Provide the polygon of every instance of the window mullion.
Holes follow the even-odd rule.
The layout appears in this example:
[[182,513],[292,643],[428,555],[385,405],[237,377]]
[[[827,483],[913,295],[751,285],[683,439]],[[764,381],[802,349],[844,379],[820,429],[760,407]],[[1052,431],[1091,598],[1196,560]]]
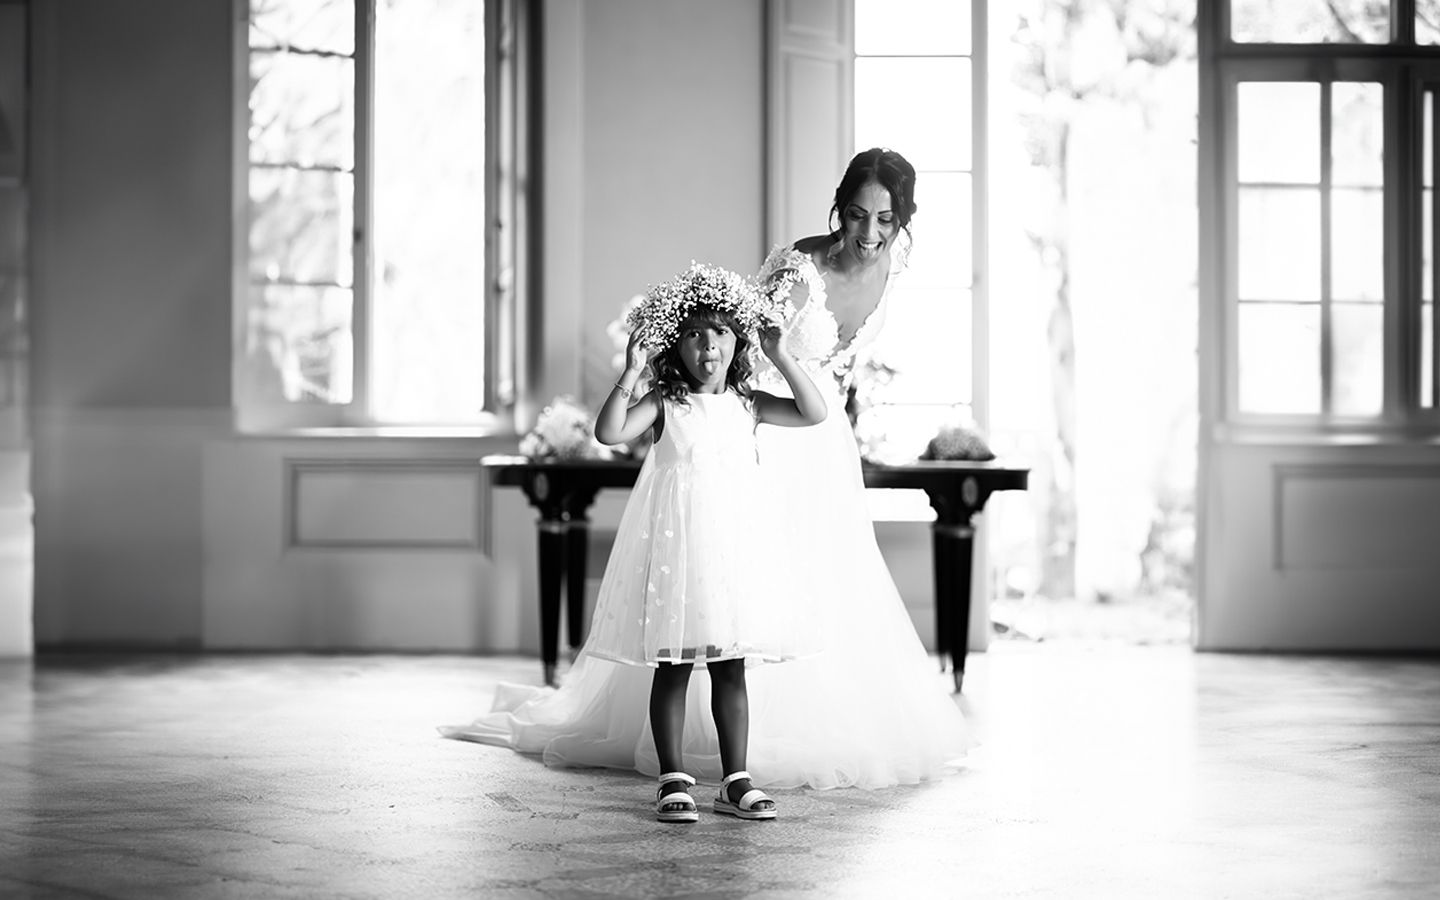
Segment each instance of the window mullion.
[[1416,42],[1415,18],[1416,14],[1416,6],[1414,0],[1391,0],[1391,38],[1394,43],[1407,46],[1413,46]]
[[1332,122],[1332,93],[1333,81],[1325,80],[1320,83],[1320,185],[1320,294],[1321,412],[1327,417],[1333,414],[1334,376],[1334,351],[1332,277],[1333,256],[1332,251]]
[[[1440,245],[1440,190],[1440,143],[1435,143],[1440,136],[1440,104],[1432,100],[1432,105],[1435,109],[1430,123],[1432,152],[1430,180],[1431,226],[1430,244],[1431,274],[1431,359],[1429,372],[1420,372],[1420,331],[1423,324],[1421,291],[1414,291],[1407,306],[1408,321],[1415,323],[1407,331],[1407,335],[1413,335],[1405,347],[1409,352],[1406,383],[1415,387],[1407,405],[1407,413],[1419,407],[1421,399],[1418,384],[1420,378],[1427,378],[1431,381],[1430,401],[1431,407],[1440,407],[1440,366],[1434,357],[1440,350],[1440,317],[1433,312],[1440,307],[1440,259],[1435,252]],[[1440,86],[1425,84],[1414,104],[1422,105],[1424,92],[1430,90],[1440,91]],[[1423,122],[1423,114],[1418,114],[1414,120]],[[1410,167],[1407,172],[1417,171],[1419,167]],[[1412,268],[1418,270],[1418,261]]]
[[1423,124],[1418,129],[1414,123],[1423,121],[1423,88],[1407,67],[1387,82],[1385,138],[1386,148],[1385,191],[1387,225],[1386,244],[1395,248],[1394,257],[1400,264],[1387,266],[1385,305],[1385,414],[1394,421],[1403,421],[1412,415],[1418,401],[1418,322],[1422,292],[1423,229],[1421,221],[1424,199],[1422,162],[1417,152]]
[[973,415],[982,429],[990,428],[990,295],[988,158],[989,114],[988,102],[989,80],[988,2],[976,2],[972,8],[972,34],[978,36],[972,46],[972,125],[971,140],[972,228],[971,317],[973,358],[971,362],[972,382],[970,402]]
[[375,77],[374,72],[375,20],[373,0],[355,0],[355,108],[354,117],[355,161],[353,198],[354,206],[352,251],[354,263],[352,325],[352,398],[347,418],[367,423],[373,418],[371,399],[371,359],[373,348],[371,323],[373,316],[373,205],[375,144],[373,123]]

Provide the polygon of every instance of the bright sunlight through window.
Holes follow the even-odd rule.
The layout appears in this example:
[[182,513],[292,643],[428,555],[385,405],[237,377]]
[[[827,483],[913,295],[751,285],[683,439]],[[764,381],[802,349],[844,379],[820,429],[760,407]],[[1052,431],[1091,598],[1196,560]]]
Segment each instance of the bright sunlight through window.
[[485,162],[486,158],[485,5],[481,0],[412,0],[374,3],[370,0],[252,0],[250,13],[249,168],[250,232],[249,294],[243,315],[242,404],[262,408],[326,407],[336,415],[305,424],[464,424],[481,416],[485,395]]

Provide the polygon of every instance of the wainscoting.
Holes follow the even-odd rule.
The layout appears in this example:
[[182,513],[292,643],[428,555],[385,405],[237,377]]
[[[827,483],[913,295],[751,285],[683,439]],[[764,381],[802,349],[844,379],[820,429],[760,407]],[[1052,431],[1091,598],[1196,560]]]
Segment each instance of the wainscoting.
[[1440,446],[1340,443],[1309,445],[1231,444],[1214,449],[1206,522],[1199,621],[1201,649],[1432,651],[1440,647]]
[[208,443],[205,452],[203,647],[219,649],[538,651],[534,589],[533,516],[518,495],[491,491],[477,461],[484,450],[478,441],[342,438],[328,439],[239,438]]

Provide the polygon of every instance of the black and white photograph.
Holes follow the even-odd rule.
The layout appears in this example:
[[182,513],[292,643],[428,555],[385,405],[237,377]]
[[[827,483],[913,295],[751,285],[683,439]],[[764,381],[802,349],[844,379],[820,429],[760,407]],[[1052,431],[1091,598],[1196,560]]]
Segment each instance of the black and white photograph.
[[1126,900],[1433,900],[1440,880],[1440,0],[0,0],[0,898],[19,900],[431,900],[811,900],[936,897]]

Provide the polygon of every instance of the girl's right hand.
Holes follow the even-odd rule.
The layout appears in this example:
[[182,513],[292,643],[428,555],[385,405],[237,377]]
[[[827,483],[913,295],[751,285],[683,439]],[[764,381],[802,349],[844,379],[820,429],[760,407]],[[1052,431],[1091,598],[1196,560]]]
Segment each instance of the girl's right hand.
[[649,361],[649,352],[642,340],[642,329],[638,327],[630,333],[626,349],[627,369],[637,373],[643,370]]

